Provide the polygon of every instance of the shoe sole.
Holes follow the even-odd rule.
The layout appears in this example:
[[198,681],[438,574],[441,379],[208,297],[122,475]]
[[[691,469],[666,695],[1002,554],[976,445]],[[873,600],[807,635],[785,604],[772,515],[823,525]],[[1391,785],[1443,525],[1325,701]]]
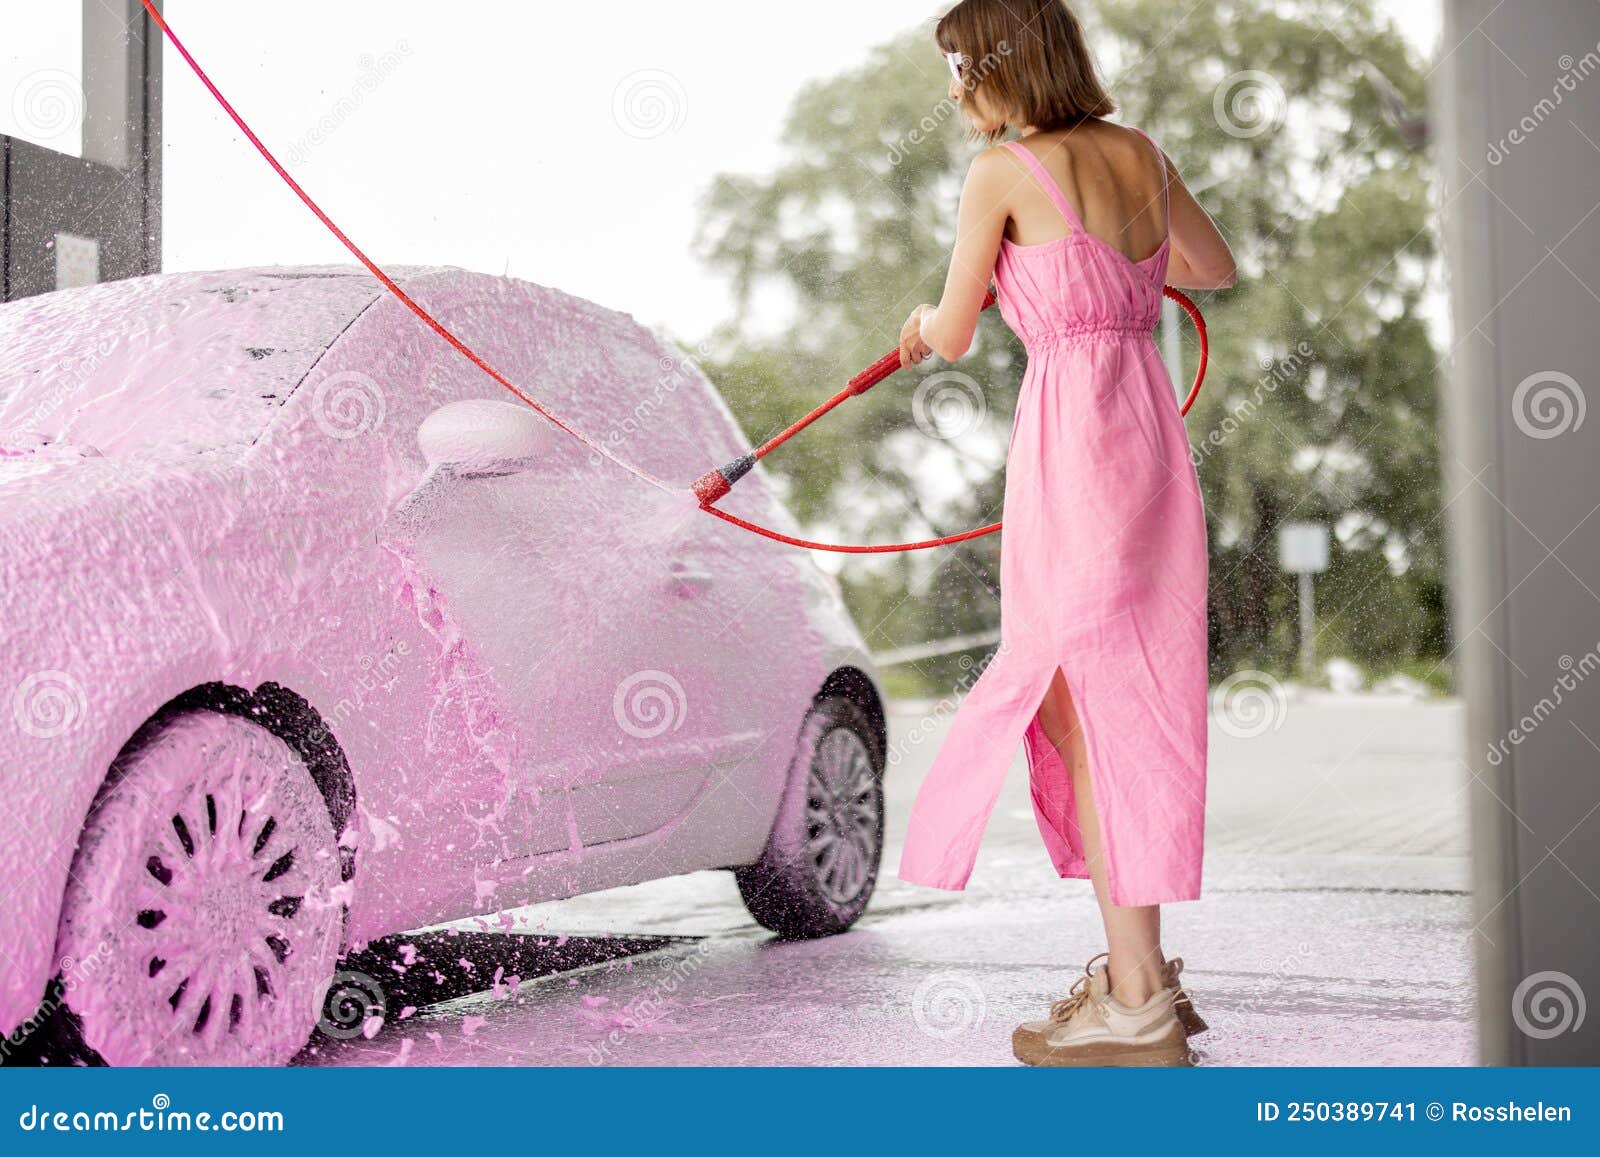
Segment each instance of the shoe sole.
[[1181,1025],[1175,1025],[1165,1034],[1153,1042],[1132,1044],[1113,1041],[1101,1041],[1086,1045],[1061,1047],[1050,1045],[1041,1034],[1018,1028],[1013,1033],[1013,1053],[1021,1063],[1036,1067],[1191,1067],[1194,1061]]

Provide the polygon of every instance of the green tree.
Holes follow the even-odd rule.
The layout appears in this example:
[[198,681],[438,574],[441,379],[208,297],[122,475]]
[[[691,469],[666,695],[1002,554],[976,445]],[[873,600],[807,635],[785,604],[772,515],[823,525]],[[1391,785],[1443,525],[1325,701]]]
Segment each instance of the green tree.
[[[1206,498],[1212,550],[1211,661],[1219,675],[1241,665],[1286,666],[1295,648],[1294,585],[1276,566],[1276,528],[1287,519],[1314,519],[1337,525],[1333,566],[1319,585],[1319,651],[1379,666],[1443,656],[1446,640],[1435,407],[1435,356],[1423,314],[1436,265],[1429,163],[1387,123],[1364,70],[1375,66],[1420,108],[1426,90],[1421,65],[1370,0],[1225,0],[1181,10],[1154,0],[1079,5],[1124,119],[1153,133],[1226,232],[1241,263],[1235,289],[1197,296],[1209,322],[1213,355],[1206,391],[1188,419]],[[785,127],[786,161],[767,176],[720,175],[707,193],[701,242],[705,258],[731,277],[741,312],[715,340],[710,371],[753,438],[773,433],[893,343],[911,306],[938,298],[952,237],[956,197],[974,147],[944,95],[947,74],[925,28],[877,48],[862,68],[813,83],[796,98]],[[956,530],[1000,517],[1005,449],[1025,354],[992,312],[967,360],[899,376],[845,405],[767,461],[800,519],[843,537],[880,538]],[[947,550],[851,565],[843,576],[854,611],[875,648],[977,630],[998,624],[998,538],[990,537]],[[921,665],[920,676],[936,687],[958,671],[953,659]],[[780,313],[788,324],[766,339],[746,336],[752,322]],[[953,436],[939,408],[961,398]]]

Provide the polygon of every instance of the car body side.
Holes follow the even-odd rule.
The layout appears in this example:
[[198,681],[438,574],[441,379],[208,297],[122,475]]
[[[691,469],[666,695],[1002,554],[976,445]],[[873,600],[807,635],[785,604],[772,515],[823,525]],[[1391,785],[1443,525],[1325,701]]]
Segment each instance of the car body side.
[[[372,283],[336,338],[318,353],[261,436],[246,444],[187,455],[15,461],[0,494],[1,611],[10,696],[0,717],[0,789],[14,814],[3,860],[9,945],[0,956],[0,1032],[9,1034],[36,1009],[49,978],[66,966],[52,958],[60,905],[78,834],[112,763],[139,728],[177,699],[211,695],[249,713],[278,693],[303,706],[297,725],[324,729],[346,764],[355,802],[341,841],[353,861],[345,938],[353,943],[428,923],[695,870],[748,863],[759,856],[779,805],[804,712],[832,675],[874,698],[876,673],[835,589],[807,555],[754,537],[691,509],[685,463],[718,464],[744,452],[744,440],[721,398],[691,362],[627,317],[527,283],[446,269],[408,275],[405,286],[507,376],[575,425],[685,488],[683,497],[652,491],[563,434],[547,445],[585,485],[569,487],[565,506],[531,514],[567,529],[573,561],[594,567],[618,542],[579,543],[587,525],[605,523],[615,535],[693,526],[701,558],[735,570],[759,597],[730,608],[704,666],[670,670],[684,711],[717,710],[731,681],[760,684],[767,726],[725,753],[664,824],[624,838],[585,843],[574,819],[574,798],[604,788],[604,767],[552,766],[538,759],[545,725],[519,696],[553,684],[499,670],[483,635],[496,616],[541,615],[524,588],[504,604],[468,606],[433,572],[410,514],[430,474],[415,432],[437,407],[469,398],[506,399],[505,391]],[[758,470],[725,502],[751,518],[793,524]],[[576,567],[551,575],[553,606],[580,604],[589,577]],[[585,657],[582,630],[566,652],[534,657],[547,673]],[[211,286],[245,274],[204,274]]]

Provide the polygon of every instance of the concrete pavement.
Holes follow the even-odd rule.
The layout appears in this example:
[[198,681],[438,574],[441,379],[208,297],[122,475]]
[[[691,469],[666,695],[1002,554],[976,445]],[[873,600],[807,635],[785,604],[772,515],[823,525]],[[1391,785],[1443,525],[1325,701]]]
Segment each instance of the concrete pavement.
[[[461,939],[477,964],[462,994],[399,1018],[397,1007],[371,1039],[317,1040],[301,1059],[311,1064],[1012,1064],[1008,1037],[1016,1021],[1039,1017],[1102,945],[1090,885],[1055,877],[1035,829],[1020,751],[966,893],[945,893],[901,883],[893,875],[909,804],[949,720],[931,705],[901,703],[892,712],[889,741],[899,754],[888,776],[890,846],[878,892],[866,918],[848,935],[807,943],[779,944],[748,920],[730,874],[709,872],[522,910],[514,915],[515,932]],[[1464,772],[1458,758],[1461,710],[1455,702],[1293,692],[1258,716],[1213,718],[1204,898],[1164,910],[1167,951],[1186,957],[1189,990],[1213,1029],[1195,1040],[1201,1063],[1229,1065],[1470,1064],[1475,1062]]]

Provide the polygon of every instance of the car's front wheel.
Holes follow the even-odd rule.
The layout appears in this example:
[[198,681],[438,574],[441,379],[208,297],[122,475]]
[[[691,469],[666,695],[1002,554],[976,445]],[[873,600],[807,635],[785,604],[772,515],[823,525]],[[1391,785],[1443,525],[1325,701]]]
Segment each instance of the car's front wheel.
[[67,1003],[80,1023],[83,1042],[111,1065],[282,1064],[299,1052],[319,1018],[320,996],[334,970],[342,933],[339,848],[325,803],[301,758],[280,738],[246,718],[201,709],[169,718],[120,758],[84,829],[65,898],[58,946]]
[[836,934],[849,928],[864,911],[876,884],[884,839],[883,758],[870,720],[858,704],[841,697],[827,697],[815,703],[805,720],[787,788],[762,859],[735,872],[746,908],[761,925],[787,938],[808,938]]

